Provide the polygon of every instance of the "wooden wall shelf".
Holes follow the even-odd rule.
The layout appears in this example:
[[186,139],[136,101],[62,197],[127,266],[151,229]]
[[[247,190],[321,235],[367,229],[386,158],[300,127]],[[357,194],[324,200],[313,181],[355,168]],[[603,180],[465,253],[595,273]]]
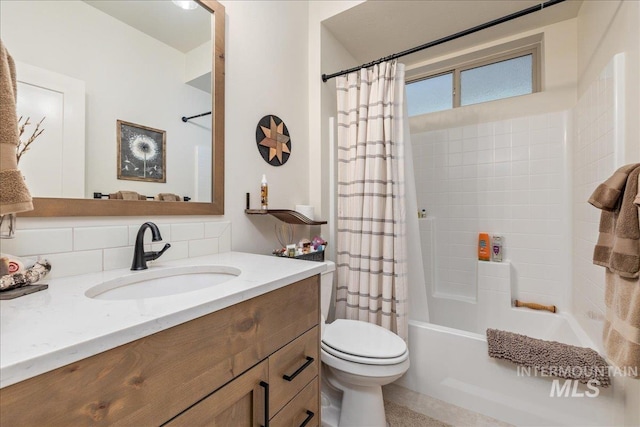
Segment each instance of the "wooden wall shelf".
[[252,215],[264,215],[268,214],[273,216],[286,223],[292,224],[303,225],[320,225],[327,224],[327,221],[318,221],[312,220],[298,212],[294,210],[280,209],[245,209],[245,214]]

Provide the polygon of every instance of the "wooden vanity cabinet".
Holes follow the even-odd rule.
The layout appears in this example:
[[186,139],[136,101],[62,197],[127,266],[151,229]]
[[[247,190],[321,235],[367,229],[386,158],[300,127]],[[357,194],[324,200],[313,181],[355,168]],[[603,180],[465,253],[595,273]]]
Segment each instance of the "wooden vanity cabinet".
[[266,426],[265,415],[272,426],[320,426],[319,352],[319,276],[314,276],[210,314],[7,387],[0,389],[0,426],[110,425],[137,426]]
[[260,384],[265,384],[268,379],[268,361],[263,361],[227,384],[202,401],[164,425],[168,427],[184,427],[201,426],[222,427],[239,426],[256,427],[264,425],[266,388]]

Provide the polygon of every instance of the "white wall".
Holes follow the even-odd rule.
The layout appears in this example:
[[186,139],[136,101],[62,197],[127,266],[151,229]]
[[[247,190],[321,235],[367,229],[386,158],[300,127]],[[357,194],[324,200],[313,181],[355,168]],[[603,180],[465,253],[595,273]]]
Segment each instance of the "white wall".
[[[161,192],[169,192],[193,198],[195,193],[193,171],[195,167],[195,146],[210,145],[211,118],[199,121],[204,127],[182,123],[181,116],[210,111],[210,95],[185,84],[185,55],[94,8],[81,1],[37,2],[21,1],[17,2],[1,2],[1,32],[3,40],[13,56],[17,60],[84,81],[86,85],[86,175],[85,196],[91,197],[93,192],[109,193],[127,189],[151,196]],[[118,119],[167,131],[165,183],[152,183],[117,179],[116,123]]]
[[[276,1],[223,1],[227,17],[226,44],[226,68],[225,217],[233,222],[233,249],[257,253],[269,253],[279,246],[273,230],[279,222],[270,216],[248,216],[244,215],[245,193],[250,192],[252,209],[258,207],[262,173],[266,175],[269,186],[269,207],[276,209],[293,209],[296,204],[309,204],[309,153],[308,38],[308,4],[304,2]],[[269,113],[283,119],[291,135],[291,155],[287,163],[278,167],[271,166],[263,160],[257,148],[255,134],[258,121]],[[306,226],[294,226],[299,237],[314,233]]]
[[627,163],[640,161],[640,121],[633,119],[640,116],[640,2],[636,1],[611,0],[591,0],[583,2],[578,17],[578,88],[580,96],[584,95],[616,53],[625,53],[625,89],[624,102],[626,114],[630,119],[624,124],[626,136],[624,162]]
[[[322,192],[315,197],[316,203],[320,203],[322,213],[324,218],[333,219],[328,225],[328,236],[331,241],[337,242],[336,226],[337,202],[336,196],[337,162],[337,109],[336,80],[332,79],[322,83],[321,91],[321,123],[319,147],[320,162],[310,160],[310,165],[315,163],[321,165],[317,170],[322,180],[321,184]],[[331,73],[335,70],[341,70],[360,65],[343,46],[326,28],[321,26],[321,35],[322,69],[327,73]],[[334,260],[335,245],[329,247],[328,254]],[[334,118],[333,127],[330,122],[330,118]],[[331,147],[330,141],[334,141]],[[330,163],[333,158],[333,165]],[[333,183],[334,188],[330,188]],[[330,207],[334,208],[332,212]]]
[[[322,21],[342,12],[363,2],[365,0],[352,0],[326,1],[310,0],[309,5],[308,40],[309,46],[309,72],[308,76],[309,94],[309,142],[310,146],[309,157],[309,204],[314,205],[316,213],[320,213],[325,221],[330,219],[330,199],[329,187],[330,183],[329,122],[329,117],[335,116],[336,101],[335,94],[335,81],[322,82],[321,73],[331,73],[337,70],[357,65],[358,63],[322,24]],[[335,223],[321,227],[324,237],[336,241],[331,230]],[[332,257],[336,246],[329,243],[328,256]]]

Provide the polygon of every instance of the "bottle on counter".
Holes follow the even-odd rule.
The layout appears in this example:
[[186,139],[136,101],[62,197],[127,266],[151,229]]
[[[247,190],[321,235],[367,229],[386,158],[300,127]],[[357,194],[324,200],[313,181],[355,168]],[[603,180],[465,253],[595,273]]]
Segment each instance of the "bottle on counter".
[[492,239],[492,245],[491,260],[495,262],[502,262],[502,248],[503,240],[502,236],[493,236]]
[[478,259],[482,261],[490,261],[491,257],[490,250],[490,241],[488,233],[479,233],[478,242]]
[[268,209],[268,186],[266,176],[267,175],[263,174],[261,184],[261,209]]

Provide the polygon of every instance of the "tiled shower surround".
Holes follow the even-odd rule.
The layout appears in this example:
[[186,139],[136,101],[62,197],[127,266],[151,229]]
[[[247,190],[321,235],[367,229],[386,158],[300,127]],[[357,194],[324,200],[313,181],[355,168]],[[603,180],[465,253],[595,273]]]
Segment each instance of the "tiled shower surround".
[[601,343],[605,306],[604,301],[605,269],[592,263],[593,250],[598,236],[599,220],[601,211],[588,204],[587,200],[598,185],[612,175],[615,169],[621,165],[616,156],[621,151],[618,147],[623,140],[622,132],[624,120],[623,108],[616,105],[616,98],[621,106],[620,93],[623,78],[620,73],[623,68],[624,55],[620,54],[615,56],[580,98],[574,110],[575,136],[572,152],[573,162],[573,295],[573,312],[578,321],[594,342]]
[[571,116],[568,110],[511,119],[411,134],[416,180],[418,208],[426,210],[432,221],[420,221],[421,227],[433,226],[432,262],[435,268],[431,292],[438,296],[473,301],[477,298],[476,270],[478,232],[504,236],[503,257],[511,261],[513,295],[520,299],[567,308],[570,289],[570,193],[568,187],[567,147]]

